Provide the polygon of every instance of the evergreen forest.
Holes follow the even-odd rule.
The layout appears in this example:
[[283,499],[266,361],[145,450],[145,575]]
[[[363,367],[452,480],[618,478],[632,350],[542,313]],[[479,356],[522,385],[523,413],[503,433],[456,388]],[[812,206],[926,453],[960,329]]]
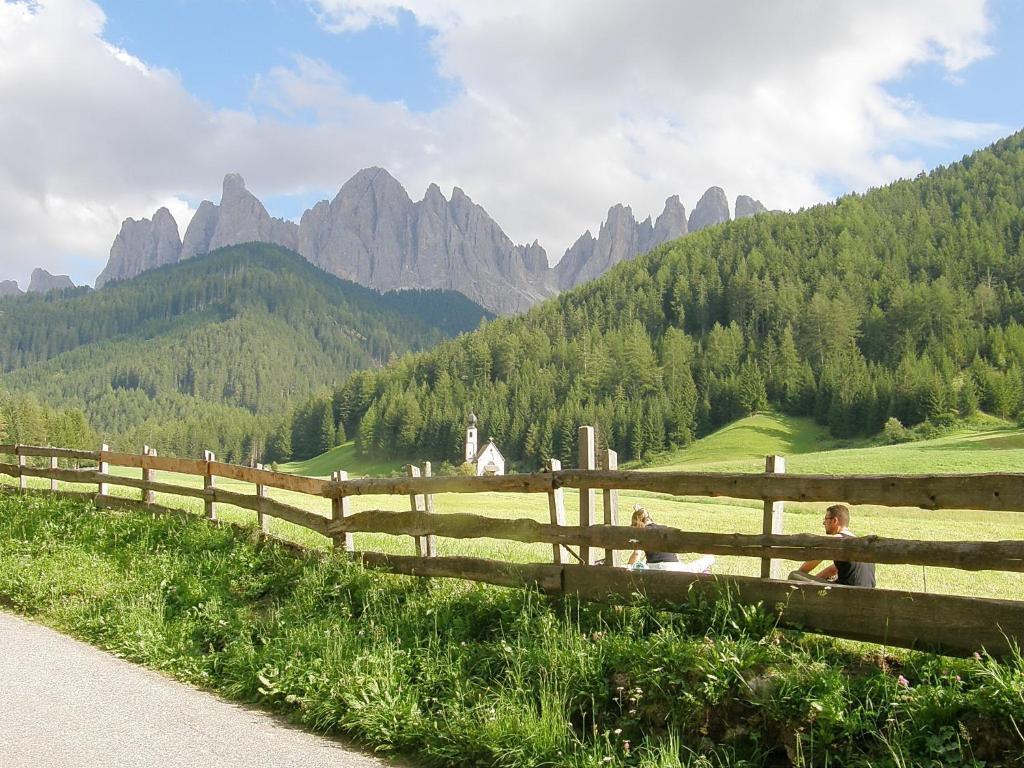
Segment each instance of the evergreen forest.
[[[145,442],[164,452],[195,456],[207,447],[228,460],[249,461],[262,457],[268,435],[285,419],[290,420],[290,405],[341,382],[351,371],[382,366],[406,352],[429,348],[446,338],[475,327],[490,314],[460,294],[440,291],[410,291],[382,294],[325,273],[293,253],[274,245],[258,243],[230,247],[93,291],[84,289],[0,299],[0,441],[94,447],[101,438],[117,448],[138,451]],[[340,437],[333,427],[324,439],[331,444]]]
[[[601,442],[618,450],[621,459],[639,459],[691,440],[737,418],[765,408],[814,417],[837,437],[854,437],[926,423],[946,424],[981,410],[1017,419],[1024,402],[1024,131],[933,172],[792,214],[766,213],[695,233],[617,267],[597,280],[533,308],[524,316],[498,319],[427,352],[406,356],[384,369],[355,373],[330,396],[334,435],[354,436],[360,453],[376,457],[414,456],[459,459],[467,413],[479,416],[481,440],[492,436],[519,469],[533,470],[551,456],[573,465],[578,424],[596,424]],[[307,434],[318,419],[327,427],[327,397],[323,396],[292,420],[292,436]]]

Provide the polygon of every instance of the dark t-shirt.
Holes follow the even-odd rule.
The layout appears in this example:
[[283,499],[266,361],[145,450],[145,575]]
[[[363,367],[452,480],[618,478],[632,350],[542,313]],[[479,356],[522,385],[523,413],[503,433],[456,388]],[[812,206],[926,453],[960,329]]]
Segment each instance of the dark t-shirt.
[[[645,551],[646,561],[649,564],[671,562],[679,562],[678,557],[675,553],[655,552]],[[647,529],[662,529],[667,527],[649,522],[645,527]]]
[[[876,584],[874,563],[860,562],[834,561],[837,572],[836,583],[843,585],[874,588]],[[839,535],[844,538],[853,537],[856,535],[849,532],[844,532]]]

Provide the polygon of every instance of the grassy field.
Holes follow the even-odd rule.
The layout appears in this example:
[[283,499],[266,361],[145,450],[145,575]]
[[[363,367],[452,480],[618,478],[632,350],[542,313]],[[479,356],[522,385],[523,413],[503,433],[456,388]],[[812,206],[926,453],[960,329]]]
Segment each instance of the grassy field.
[[447,579],[421,580],[371,572],[342,557],[302,558],[238,529],[208,526],[176,517],[96,510],[87,502],[34,494],[0,494],[0,603],[117,654],[231,698],[274,710],[313,730],[346,734],[379,751],[409,756],[419,765],[501,768],[687,768],[813,766],[844,768],[967,767],[1024,766],[1024,659],[949,659],[776,630],[772,615],[728,600],[692,600],[671,613],[655,611],[640,600],[628,607],[605,607]]
[[[1024,430],[1004,427],[967,431],[928,441],[889,446],[862,446],[821,450],[832,444],[812,421],[762,414],[735,423],[650,468],[695,471],[762,471],[765,453],[785,454],[790,473],[838,474],[1024,471]],[[854,508],[852,527],[857,533],[909,539],[968,541],[1024,539],[1024,513],[990,512],[861,506]],[[722,498],[694,498],[623,492],[619,496],[620,520],[626,522],[633,503],[644,503],[658,522],[686,530],[727,533],[759,533],[762,503]],[[1019,599],[1024,593],[1024,578],[1019,574],[962,571],[932,567],[887,565],[878,567],[879,587],[929,592]],[[543,495],[501,494],[444,494],[434,498],[437,513],[469,512],[503,518],[548,519],[547,501]],[[484,539],[464,540],[438,539],[438,553],[482,556],[511,561],[547,561],[550,557],[550,546]],[[354,477],[395,468],[358,462],[350,443],[322,456],[302,464],[284,465],[280,469],[323,475],[335,468],[347,468]],[[785,533],[820,533],[823,504],[786,504],[784,523]],[[356,548],[402,554],[413,553],[412,538],[357,533]],[[271,520],[271,532],[313,547],[327,548],[326,538],[278,520]],[[353,510],[376,509],[407,510],[407,497],[366,497],[353,497]],[[720,556],[715,571],[754,576],[760,571],[758,559]],[[273,489],[270,497],[328,515],[329,501]],[[254,513],[219,505],[219,516],[237,522],[254,522]],[[158,503],[201,511],[200,501],[158,495]],[[158,472],[158,480],[198,487],[201,479]],[[566,492],[567,520],[578,521],[578,494]],[[254,493],[251,484],[218,479],[218,483],[231,491]],[[334,464],[350,458],[347,467]],[[133,475],[139,470],[114,470]]]
[[334,470],[345,470],[352,476],[387,476],[401,469],[405,462],[366,459],[357,455],[354,441],[348,441],[325,453],[307,460],[284,463],[278,466],[278,471],[313,477],[329,477]]

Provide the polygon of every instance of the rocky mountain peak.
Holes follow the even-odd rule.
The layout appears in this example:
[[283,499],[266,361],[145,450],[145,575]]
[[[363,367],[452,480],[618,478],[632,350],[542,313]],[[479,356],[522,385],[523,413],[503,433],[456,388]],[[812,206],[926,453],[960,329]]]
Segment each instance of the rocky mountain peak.
[[268,242],[280,245],[294,251],[298,249],[298,226],[292,222],[270,216],[263,205],[246,187],[243,177],[236,173],[229,173],[223,179],[221,204],[215,205],[209,201],[202,201],[183,238],[180,259],[190,258],[226,246],[249,242]]
[[714,185],[704,193],[691,213],[688,223],[689,232],[696,232],[704,228],[730,221],[728,202],[723,189]]
[[17,282],[13,280],[4,280],[0,282],[0,298],[11,296],[19,296],[24,294],[19,287]]
[[131,278],[145,271],[179,261],[182,245],[177,224],[169,210],[162,207],[156,211],[151,219],[144,218],[137,221],[131,218],[125,220],[111,247],[108,263],[95,282],[98,288],[111,281]]
[[53,275],[43,268],[37,268],[32,271],[28,292],[37,293],[44,293],[53,290],[62,290],[76,287],[68,275]]
[[685,210],[678,195],[673,195],[666,199],[664,209],[655,222],[652,237],[651,247],[682,237],[688,233],[688,224]]
[[230,173],[225,175],[222,185],[222,199],[221,204],[223,205],[226,200],[234,200],[239,198],[248,192],[246,188],[244,179],[239,173]]
[[746,195],[740,195],[736,198],[734,210],[736,220],[756,215],[767,211],[766,207],[758,200]]

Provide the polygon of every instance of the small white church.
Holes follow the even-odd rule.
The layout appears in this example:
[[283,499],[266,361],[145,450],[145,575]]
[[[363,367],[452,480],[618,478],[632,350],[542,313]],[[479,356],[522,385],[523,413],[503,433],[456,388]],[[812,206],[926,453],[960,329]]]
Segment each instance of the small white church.
[[477,476],[490,475],[505,475],[505,459],[492,439],[488,439],[485,445],[478,448],[478,439],[477,420],[475,414],[470,413],[467,424],[465,443],[465,461],[473,466]]

